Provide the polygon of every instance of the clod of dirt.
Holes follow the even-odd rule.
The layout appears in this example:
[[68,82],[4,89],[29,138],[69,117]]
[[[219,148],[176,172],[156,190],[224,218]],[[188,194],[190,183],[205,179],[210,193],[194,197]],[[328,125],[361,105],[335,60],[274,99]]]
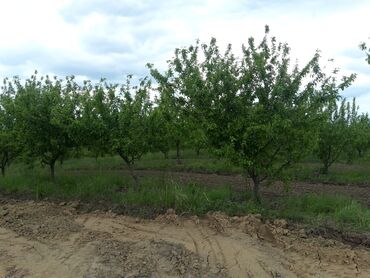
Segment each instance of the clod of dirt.
[[159,215],[155,220],[162,223],[169,224],[171,223],[178,224],[178,217],[174,209],[168,209],[165,214]]
[[200,221],[198,216],[195,215],[190,217],[193,222],[197,225],[200,224]]
[[306,231],[304,229],[300,229],[298,232],[299,236],[302,238],[307,238],[308,237]]
[[277,219],[273,221],[274,226],[281,228],[287,228],[288,224],[286,220],[284,219]]
[[256,230],[258,238],[272,243],[276,243],[276,239],[274,233],[273,234],[273,229],[270,225],[266,224],[262,224],[262,225],[257,226]]
[[80,202],[78,201],[74,201],[70,203],[69,202],[69,206],[72,208],[77,209],[80,207]]
[[288,236],[290,233],[289,229],[287,229],[288,225],[287,221],[283,219],[277,219],[272,222],[268,221],[263,222],[260,214],[252,214],[242,217],[233,217],[231,221],[244,232],[252,237],[257,238],[261,240],[267,241],[274,244],[279,243],[283,243],[279,239],[280,236]]
[[208,226],[214,230],[220,233],[221,233],[225,232],[225,228],[227,228],[231,226],[231,224],[230,217],[223,213],[219,212],[214,212],[210,213],[207,213],[206,218],[208,221]]
[[3,216],[3,217],[8,215],[9,213],[10,212],[6,209],[2,209],[0,212],[0,215]]
[[242,231],[253,237],[257,237],[257,232],[260,226],[263,224],[261,219],[260,215],[255,215],[251,214],[243,217],[241,217],[236,221],[239,225],[239,229],[240,227]]

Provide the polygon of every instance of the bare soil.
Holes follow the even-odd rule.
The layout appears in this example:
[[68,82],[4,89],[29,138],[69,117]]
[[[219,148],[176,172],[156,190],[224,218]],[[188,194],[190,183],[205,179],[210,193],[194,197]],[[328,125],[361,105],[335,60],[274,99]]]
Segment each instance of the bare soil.
[[242,217],[228,217],[220,213],[209,214],[202,218],[192,217],[179,217],[172,209],[152,220],[145,220],[99,211],[85,213],[80,210],[78,202],[57,204],[48,202],[19,201],[2,198],[0,204],[0,277],[370,277],[370,249],[362,247],[353,247],[336,240],[328,240],[318,236],[312,236],[301,230],[287,226],[285,220],[276,220],[272,223],[263,221],[259,215],[250,215]]

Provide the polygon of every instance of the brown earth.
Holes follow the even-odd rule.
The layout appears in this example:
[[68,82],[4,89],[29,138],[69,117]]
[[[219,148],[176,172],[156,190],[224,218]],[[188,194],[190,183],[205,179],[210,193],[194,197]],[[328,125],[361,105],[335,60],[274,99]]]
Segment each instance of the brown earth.
[[370,250],[363,247],[352,247],[341,242],[308,235],[305,231],[289,227],[285,220],[276,220],[272,223],[263,221],[260,215],[250,215],[242,217],[228,217],[220,213],[209,214],[203,218],[191,217],[186,218],[178,216],[172,209],[152,220],[145,220],[98,211],[91,213],[81,213],[78,202],[57,204],[46,202],[19,201],[0,198],[0,277],[370,277]]

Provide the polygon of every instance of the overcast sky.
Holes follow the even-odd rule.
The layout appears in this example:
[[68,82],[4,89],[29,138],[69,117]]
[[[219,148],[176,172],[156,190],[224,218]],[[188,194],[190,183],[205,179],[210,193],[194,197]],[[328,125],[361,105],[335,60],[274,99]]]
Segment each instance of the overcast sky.
[[93,80],[105,77],[111,80],[121,80],[126,73],[141,76],[147,75],[146,63],[151,63],[163,70],[167,59],[171,59],[175,47],[187,46],[199,39],[203,42],[208,42],[211,37],[216,37],[220,44],[232,43],[236,52],[250,36],[260,39],[263,35],[266,23],[270,26],[271,34],[277,37],[278,41],[287,42],[292,49],[292,56],[301,64],[308,61],[318,48],[322,51],[324,65],[329,58],[334,58],[334,65],[340,68],[343,74],[357,73],[358,77],[354,85],[343,93],[347,97],[356,97],[362,111],[370,112],[370,66],[365,61],[365,54],[359,50],[358,45],[364,41],[370,42],[370,0],[364,0],[234,0],[166,0],[108,0],[1,0],[0,19],[0,77],[28,76],[36,69],[43,74],[75,75],[82,79],[89,79]]

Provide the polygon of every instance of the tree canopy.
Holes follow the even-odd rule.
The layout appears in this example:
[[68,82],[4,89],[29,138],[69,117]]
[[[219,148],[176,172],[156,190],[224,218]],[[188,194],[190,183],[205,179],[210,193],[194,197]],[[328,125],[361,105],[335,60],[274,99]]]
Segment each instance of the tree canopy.
[[199,119],[209,143],[217,153],[243,168],[246,174],[253,181],[255,198],[259,200],[259,184],[267,178],[278,177],[286,167],[300,160],[313,149],[317,140],[318,128],[323,118],[321,111],[339,95],[336,90],[324,90],[319,86],[325,82],[325,76],[319,67],[319,53],[315,54],[305,66],[301,68],[297,65],[291,65],[290,50],[287,44],[277,42],[275,37],[270,37],[267,26],[265,36],[258,45],[252,37],[247,45],[242,47],[242,58],[236,58],[230,44],[223,54],[213,38],[209,44],[196,45],[176,50],[175,56],[168,64],[168,70],[162,75],[152,69],[152,74],[160,85],[160,90],[164,91],[170,88],[179,102],[183,102],[183,109],[193,117]]

